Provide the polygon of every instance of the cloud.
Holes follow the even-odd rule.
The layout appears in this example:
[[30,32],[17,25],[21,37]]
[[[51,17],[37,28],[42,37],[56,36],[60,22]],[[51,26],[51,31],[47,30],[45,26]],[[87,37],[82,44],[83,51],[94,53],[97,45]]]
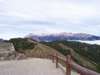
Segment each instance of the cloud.
[[82,32],[91,33],[95,34],[100,35],[99,31],[100,27],[100,21],[99,23],[100,15],[100,8],[99,10],[100,4],[100,0],[0,0],[0,34],[1,32],[0,36],[4,38],[10,38],[10,36],[16,37],[19,36],[24,36],[25,34],[32,33],[32,32],[36,34],[44,33],[49,34],[47,33],[64,32]]
[[[88,16],[92,16],[96,14],[97,14],[97,13],[94,6],[96,6],[92,4],[84,5],[80,5],[79,3],[75,3],[68,0],[66,1],[64,0],[57,0],[59,1],[55,0],[42,0],[44,1],[38,0],[27,0],[29,1],[25,0],[9,0],[5,2],[4,3],[5,7],[4,11],[7,11],[7,13],[11,12],[10,13],[15,15],[25,17],[23,18],[27,17],[26,18],[43,19],[46,19],[55,18],[53,19],[58,18],[71,19],[75,18],[74,19],[83,17]],[[68,4],[67,2],[68,1]]]

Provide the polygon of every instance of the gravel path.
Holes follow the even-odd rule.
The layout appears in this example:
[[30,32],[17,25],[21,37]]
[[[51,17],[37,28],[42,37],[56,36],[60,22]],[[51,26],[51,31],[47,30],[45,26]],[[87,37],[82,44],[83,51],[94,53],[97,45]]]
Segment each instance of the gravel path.
[[51,60],[44,59],[40,59],[34,58],[32,59],[22,60],[16,61],[18,60],[14,61],[1,61],[0,64],[0,75],[65,75],[65,73],[59,68],[56,69],[54,62],[53,64]]

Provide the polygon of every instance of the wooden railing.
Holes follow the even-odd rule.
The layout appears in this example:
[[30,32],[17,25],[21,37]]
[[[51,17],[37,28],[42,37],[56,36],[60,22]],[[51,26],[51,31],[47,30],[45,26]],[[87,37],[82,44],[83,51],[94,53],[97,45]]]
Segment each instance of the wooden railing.
[[66,58],[66,59],[60,57],[56,54],[54,55],[50,55],[52,58],[52,60],[55,64],[56,62],[56,67],[57,69],[59,65],[59,61],[63,61],[65,63],[66,69],[66,75],[71,75],[71,70],[74,69],[78,74],[79,75],[100,75],[100,74],[94,71],[88,69],[79,65],[72,61],[71,55],[67,55]]
[[50,55],[52,58],[53,63],[56,63],[56,67],[57,69],[59,65],[59,61],[63,61],[65,63],[66,69],[66,75],[71,75],[71,56],[69,55],[67,55],[66,59],[60,57],[56,54],[54,55]]

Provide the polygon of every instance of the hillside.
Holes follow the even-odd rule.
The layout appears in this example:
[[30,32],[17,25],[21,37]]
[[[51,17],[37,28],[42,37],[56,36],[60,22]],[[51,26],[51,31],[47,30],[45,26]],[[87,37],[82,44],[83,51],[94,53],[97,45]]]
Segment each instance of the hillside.
[[40,43],[36,42],[35,41],[36,44],[34,48],[30,50],[27,50],[24,52],[26,56],[30,57],[34,57],[45,58],[49,58],[49,55],[54,54],[56,54],[62,57],[63,57],[65,56],[56,50],[50,47]]
[[42,43],[55,49],[65,55],[66,55],[70,52],[74,60],[75,61],[79,64],[88,68],[94,70],[98,72],[100,72],[100,46],[98,45],[92,45],[84,43],[76,42],[72,41],[74,42],[64,41],[57,41],[53,42],[42,42]]
[[[45,58],[49,58],[49,55],[54,54],[56,54],[60,56],[65,58],[66,55],[70,53],[71,53],[72,57],[74,60],[74,61],[83,66],[96,71],[99,72],[100,72],[100,46],[98,45],[90,45],[85,43],[75,42],[62,41],[46,42],[39,42],[33,41],[29,39],[25,40],[26,39],[21,39],[20,42],[16,41],[15,42],[13,38],[13,43],[18,43],[16,44],[15,45],[15,50],[16,48],[17,47],[19,48],[15,51],[23,53],[26,57],[32,57]],[[28,42],[28,46],[30,43],[30,46],[26,47],[25,49],[22,47],[27,46],[27,44]],[[27,42],[25,45],[22,44],[25,42]],[[19,47],[17,46],[19,46],[21,47]],[[24,42],[21,42],[22,41]]]
[[57,54],[62,57],[64,57],[64,55],[59,52],[55,49],[50,47],[38,42],[30,40],[31,39],[19,38],[14,38],[8,41],[11,42],[15,45],[14,46],[16,51],[20,53],[22,53],[27,57],[35,57],[44,58],[48,58],[49,55],[53,54]]

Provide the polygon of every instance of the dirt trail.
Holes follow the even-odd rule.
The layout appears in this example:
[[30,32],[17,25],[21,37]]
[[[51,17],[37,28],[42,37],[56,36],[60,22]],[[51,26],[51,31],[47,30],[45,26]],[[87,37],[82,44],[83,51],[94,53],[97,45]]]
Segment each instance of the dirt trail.
[[[54,64],[51,60],[47,59],[34,58],[30,58],[30,59],[21,60],[9,61],[4,61],[0,62],[0,75],[65,75],[65,71],[64,70],[63,72],[61,68],[56,68],[55,62]],[[72,75],[79,75],[73,71],[72,70]]]

